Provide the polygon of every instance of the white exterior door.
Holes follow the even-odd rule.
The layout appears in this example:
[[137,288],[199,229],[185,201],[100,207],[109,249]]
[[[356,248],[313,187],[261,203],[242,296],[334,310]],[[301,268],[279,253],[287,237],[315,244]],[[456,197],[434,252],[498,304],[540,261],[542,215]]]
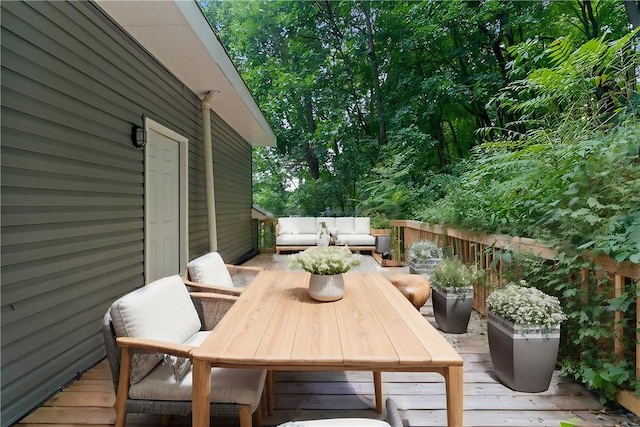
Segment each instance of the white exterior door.
[[187,164],[188,140],[183,137],[151,120],[146,119],[147,143],[145,150],[145,282],[149,283],[163,277],[182,273],[186,265],[188,241],[187,218],[188,186],[187,182],[188,174]]

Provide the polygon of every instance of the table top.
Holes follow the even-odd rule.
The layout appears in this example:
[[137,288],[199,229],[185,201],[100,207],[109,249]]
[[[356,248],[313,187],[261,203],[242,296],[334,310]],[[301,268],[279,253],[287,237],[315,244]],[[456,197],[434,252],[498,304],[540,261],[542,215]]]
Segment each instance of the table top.
[[387,279],[377,273],[344,273],[345,293],[343,299],[333,302],[317,302],[308,295],[309,272],[263,271],[256,277],[215,328],[205,342],[191,353],[194,358],[207,361],[216,366],[242,366],[279,370],[365,370],[406,371],[463,365],[462,358],[440,334]]

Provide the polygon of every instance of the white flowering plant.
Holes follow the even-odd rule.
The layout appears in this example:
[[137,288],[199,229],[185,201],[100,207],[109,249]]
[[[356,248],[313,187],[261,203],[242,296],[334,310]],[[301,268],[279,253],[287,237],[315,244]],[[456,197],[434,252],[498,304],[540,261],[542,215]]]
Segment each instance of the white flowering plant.
[[361,256],[353,254],[348,247],[339,247],[331,246],[329,247],[311,247],[300,253],[289,257],[289,266],[294,269],[299,268],[312,274],[325,275],[342,274],[361,263]]
[[415,243],[409,248],[408,256],[409,262],[419,263],[428,259],[437,258],[442,258],[443,253],[441,249],[437,246],[435,242],[428,240],[423,240]]
[[501,317],[518,325],[533,325],[540,326],[544,328],[551,328],[560,324],[567,319],[562,309],[558,299],[528,285],[526,281],[522,280],[518,283],[508,283],[504,288],[498,289],[491,293],[487,299],[486,304],[488,310]]

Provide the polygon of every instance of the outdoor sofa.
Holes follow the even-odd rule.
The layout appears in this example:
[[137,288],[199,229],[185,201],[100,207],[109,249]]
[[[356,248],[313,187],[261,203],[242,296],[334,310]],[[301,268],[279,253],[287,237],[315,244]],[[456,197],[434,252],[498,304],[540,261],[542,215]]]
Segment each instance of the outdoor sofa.
[[323,222],[329,233],[336,237],[338,244],[347,245],[352,251],[375,251],[375,237],[371,234],[370,217],[284,217],[279,219],[276,228],[276,253],[283,251],[300,251],[317,245],[320,240],[320,234]]

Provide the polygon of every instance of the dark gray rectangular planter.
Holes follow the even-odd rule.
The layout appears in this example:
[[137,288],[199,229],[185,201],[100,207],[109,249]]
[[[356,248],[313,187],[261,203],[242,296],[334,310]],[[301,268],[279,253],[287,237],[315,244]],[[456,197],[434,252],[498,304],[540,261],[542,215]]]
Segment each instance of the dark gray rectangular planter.
[[508,321],[501,317],[489,312],[488,317],[488,338],[491,357],[496,375],[502,383],[513,390],[525,392],[541,392],[548,389],[556,363],[560,336],[560,327],[549,330],[544,330],[536,325],[520,326]]
[[452,333],[465,333],[467,330],[473,303],[473,288],[469,288],[460,294],[451,290],[444,292],[434,288],[432,292],[432,300],[435,319],[439,327],[443,332]]

